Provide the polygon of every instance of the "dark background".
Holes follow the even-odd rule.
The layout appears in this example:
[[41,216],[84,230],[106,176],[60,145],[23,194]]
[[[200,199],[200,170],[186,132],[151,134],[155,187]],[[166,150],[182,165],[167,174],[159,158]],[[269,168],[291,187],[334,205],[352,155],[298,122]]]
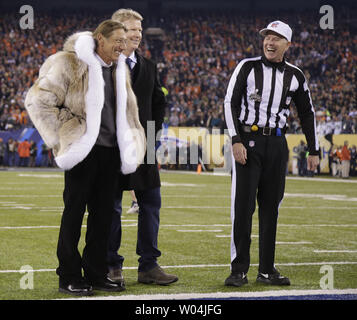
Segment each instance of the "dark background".
[[[78,11],[83,10],[97,12],[112,12],[118,8],[130,8],[147,13],[159,15],[169,11],[182,10],[187,11],[197,9],[218,12],[216,11],[237,10],[251,13],[260,12],[268,12],[270,13],[293,10],[317,10],[323,5],[332,5],[335,11],[344,6],[353,7],[357,7],[357,1],[353,0],[331,0],[327,1],[317,0],[301,0],[297,1],[275,0],[266,1],[258,0],[197,0],[99,0],[58,0],[54,1],[34,0],[4,0],[0,2],[0,8],[1,12],[11,12],[18,10],[23,4],[31,5],[35,10],[59,12],[64,11]],[[357,17],[353,17],[355,21]]]

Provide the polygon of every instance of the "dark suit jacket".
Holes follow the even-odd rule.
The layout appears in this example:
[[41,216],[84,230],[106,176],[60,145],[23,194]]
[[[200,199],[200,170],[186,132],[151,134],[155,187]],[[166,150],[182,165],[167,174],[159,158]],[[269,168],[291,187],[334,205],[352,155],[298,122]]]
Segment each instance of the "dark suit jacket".
[[[166,106],[166,100],[158,79],[158,74],[156,64],[152,61],[136,53],[137,62],[132,72],[132,87],[137,99],[139,111],[139,119],[147,135],[147,121],[155,121],[155,139],[158,131],[161,130]],[[135,173],[128,175],[120,175],[119,180],[119,188],[122,190],[144,190],[159,187],[161,186],[159,172],[155,156],[155,164],[147,164],[147,156],[145,156],[144,164],[140,165]],[[147,150],[147,152],[155,152],[155,150]]]

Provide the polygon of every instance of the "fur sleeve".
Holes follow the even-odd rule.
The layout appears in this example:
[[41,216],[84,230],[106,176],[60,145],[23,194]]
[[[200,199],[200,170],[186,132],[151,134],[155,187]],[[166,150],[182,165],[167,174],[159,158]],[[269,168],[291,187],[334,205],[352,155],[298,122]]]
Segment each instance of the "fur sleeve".
[[32,121],[47,145],[51,148],[57,145],[59,141],[58,132],[60,125],[60,111],[59,107],[63,105],[68,86],[68,79],[65,71],[65,65],[64,57],[61,53],[57,53],[46,60],[40,70],[39,77],[35,83],[30,89],[25,99],[25,106],[29,114]]

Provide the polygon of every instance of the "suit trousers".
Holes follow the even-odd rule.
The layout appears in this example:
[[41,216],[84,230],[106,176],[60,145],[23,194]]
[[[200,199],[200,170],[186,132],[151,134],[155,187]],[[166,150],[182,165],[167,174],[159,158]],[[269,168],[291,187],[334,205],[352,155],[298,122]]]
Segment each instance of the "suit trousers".
[[[161,253],[158,249],[158,237],[160,218],[161,199],[160,188],[155,188],[143,190],[136,190],[135,194],[138,201],[139,208],[138,221],[137,242],[136,253],[140,256],[138,260],[139,264],[138,271],[143,272],[149,271],[157,265],[157,258],[161,256]],[[122,268],[124,258],[117,253],[120,248],[122,232],[121,220],[122,208],[122,190],[119,190],[116,196],[110,235],[109,238],[107,258],[109,268]]]
[[[104,147],[95,145],[86,158],[70,170],[65,171],[65,185],[63,194],[64,204],[64,209],[62,217],[57,249],[57,253],[59,264],[57,271],[61,281],[68,282],[81,279],[83,267],[85,278],[91,281],[102,280],[106,277],[107,273],[106,257],[108,237],[111,224],[116,183],[117,176],[115,173],[119,167],[120,161],[118,148]],[[78,245],[80,239],[83,219],[87,207],[88,213],[87,226],[85,240],[85,245],[82,257],[79,252]]]
[[231,247],[231,271],[247,273],[250,265],[250,252],[252,221],[252,217],[256,207],[256,200],[259,207],[258,211],[259,225],[259,272],[266,273],[272,273],[274,266],[276,233],[277,227],[278,210],[284,194],[286,169],[288,158],[288,149],[285,136],[267,136],[251,133],[242,133],[242,141],[247,150],[247,161],[245,165],[241,165],[233,159],[232,176],[231,209],[232,230]]

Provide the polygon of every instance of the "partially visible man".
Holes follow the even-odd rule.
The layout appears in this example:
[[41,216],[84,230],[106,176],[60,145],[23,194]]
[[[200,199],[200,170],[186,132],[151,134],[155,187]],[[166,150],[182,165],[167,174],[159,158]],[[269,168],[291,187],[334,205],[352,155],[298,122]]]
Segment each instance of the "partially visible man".
[[11,138],[9,138],[6,144],[7,153],[8,161],[8,166],[14,166],[16,165],[16,161],[15,154],[16,150],[17,142]]
[[295,104],[307,142],[309,153],[307,160],[307,169],[314,171],[319,163],[319,149],[315,121],[315,115],[310,93],[305,76],[301,70],[285,60],[284,56],[291,44],[292,30],[288,25],[280,21],[275,21],[259,32],[264,38],[262,56],[242,60],[235,69],[229,83],[225,100],[225,114],[227,127],[232,138],[232,150],[234,161],[232,168],[231,212],[232,226],[231,253],[231,273],[224,283],[228,286],[242,286],[248,282],[247,274],[250,264],[250,251],[252,219],[257,200],[259,208],[259,265],[257,281],[272,285],[290,285],[290,279],[281,275],[274,266],[276,232],[279,207],[284,195],[286,168],[288,157],[288,149],[285,137],[286,123],[289,113],[289,106],[292,99]]
[[[121,226],[122,198],[123,190],[134,190],[139,206],[137,244],[137,254],[139,255],[138,282],[165,285],[172,283],[178,280],[176,276],[165,273],[156,262],[161,253],[158,248],[158,236],[160,216],[161,200],[160,188],[161,184],[157,163],[148,163],[148,159],[155,157],[154,145],[152,149],[148,149],[145,161],[134,174],[120,177],[120,185],[118,186],[115,203],[115,210],[109,242],[108,254],[109,278],[123,284],[122,266],[124,259],[118,252],[121,242]],[[147,134],[148,122],[154,122],[155,136],[162,126],[166,104],[165,97],[158,79],[158,73],[155,63],[139,54],[138,50],[142,37],[142,23],[143,17],[136,11],[129,9],[120,9],[113,14],[112,19],[123,23],[127,29],[127,47],[123,54],[127,57],[126,61],[131,72],[132,86],[138,102],[140,121]]]
[[341,170],[342,178],[347,179],[349,178],[350,167],[351,155],[350,151],[348,147],[348,141],[344,141],[344,146],[342,147],[341,154]]
[[[114,192],[117,181],[116,172],[120,169],[127,173],[134,172],[138,164],[142,162],[145,151],[145,138],[143,129],[139,121],[136,100],[129,81],[124,59],[120,54],[126,47],[126,29],[121,23],[107,19],[99,25],[93,33],[89,32],[76,33],[66,40],[63,50],[49,57],[41,67],[38,79],[27,94],[25,105],[33,122],[48,147],[53,149],[56,161],[59,167],[65,170],[64,176],[65,182],[63,195],[64,205],[57,249],[59,264],[57,271],[59,278],[59,292],[76,295],[92,295],[92,290],[123,291],[123,287],[107,278],[106,252],[114,202]],[[78,243],[80,238],[83,218],[87,206],[88,213],[86,241],[82,257],[78,250]],[[127,145],[135,146],[136,154],[128,154]]]
[[0,138],[0,166],[4,165],[4,161],[6,146],[2,138]]
[[19,142],[18,148],[19,162],[19,166],[22,167],[28,167],[29,159],[30,155],[30,151],[31,145],[28,140],[29,139],[25,139],[25,140],[20,143]]

